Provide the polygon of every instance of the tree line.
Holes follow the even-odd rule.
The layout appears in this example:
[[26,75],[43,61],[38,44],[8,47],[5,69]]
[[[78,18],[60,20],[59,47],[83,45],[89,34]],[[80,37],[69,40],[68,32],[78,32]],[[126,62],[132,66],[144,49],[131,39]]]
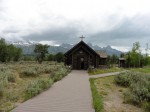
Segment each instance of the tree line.
[[133,45],[132,50],[128,52],[128,53],[124,55],[124,57],[126,60],[126,66],[129,67],[141,67],[145,66],[150,65],[150,58],[146,52],[146,54],[142,54],[141,51],[141,47],[139,42],[137,42],[133,43]]
[[64,57],[63,53],[60,52],[56,54],[48,54],[48,47],[49,47],[48,45],[44,45],[40,44],[35,45],[35,50],[34,48],[35,55],[31,56],[29,56],[25,55],[27,56],[24,55],[23,57],[22,50],[21,48],[18,48],[12,44],[7,44],[5,40],[6,39],[1,38],[0,41],[0,62],[4,62],[17,61],[21,60],[28,61],[35,61],[35,60],[39,62],[41,65],[42,61],[53,61],[62,62],[64,61]]
[[[64,54],[61,52],[59,52],[55,54],[45,54],[45,58],[44,56],[43,61],[51,61],[64,62]],[[24,55],[22,58],[22,60],[27,61],[38,61],[39,56],[38,55],[34,56],[36,55]]]
[[107,63],[109,65],[118,64],[119,62],[119,58],[124,58],[125,60],[125,67],[129,67],[127,68],[134,67],[141,67],[145,66],[150,65],[150,58],[147,53],[147,52],[144,54],[141,53],[141,47],[139,42],[134,42],[136,43],[133,43],[132,49],[128,52],[127,53],[123,53],[119,56],[116,55],[108,56]]
[[56,61],[60,63],[60,62],[64,62],[64,54],[61,52],[59,52],[55,54],[49,54],[48,51],[48,47],[50,46],[46,45],[39,44],[35,45],[34,53],[36,54],[32,56],[28,55],[24,56],[23,59],[25,61],[38,61],[40,65],[43,61]]
[[22,54],[22,50],[19,48],[18,48],[11,44],[7,44],[5,40],[6,39],[1,38],[3,39],[0,39],[0,61],[3,62],[18,61],[19,61],[20,57],[21,59]]
[[[0,39],[0,61],[2,62],[19,61],[21,59],[25,61],[28,61],[37,60],[41,65],[42,61],[51,61],[64,62],[64,54],[60,52],[56,54],[48,54],[48,45],[44,45],[40,44],[35,45],[35,50],[34,48],[35,55],[33,56],[23,56],[22,58],[22,49],[15,46],[11,44],[7,44],[5,40],[6,39]],[[128,67],[142,67],[148,65],[150,65],[150,58],[146,52],[146,54],[142,54],[141,51],[141,47],[139,42],[134,42],[133,45],[132,50],[126,53],[121,54],[120,56],[121,58],[125,58],[125,66]],[[107,62],[107,66],[108,65],[118,64],[118,59],[120,58],[116,55],[111,55],[113,56],[108,56]]]

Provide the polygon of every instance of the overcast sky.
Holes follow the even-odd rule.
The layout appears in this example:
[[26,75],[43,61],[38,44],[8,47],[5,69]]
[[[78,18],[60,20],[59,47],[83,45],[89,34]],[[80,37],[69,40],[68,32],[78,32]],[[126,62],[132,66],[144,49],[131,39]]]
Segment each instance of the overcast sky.
[[87,38],[83,39],[87,42],[98,45],[102,47],[109,45],[113,46],[122,50],[125,50],[132,46],[133,42],[139,41],[144,50],[146,43],[150,43],[150,0],[0,0],[0,36],[8,40],[13,41],[24,40],[37,41],[41,41],[46,43],[55,44],[67,43],[74,44],[80,41],[79,36],[83,35]]

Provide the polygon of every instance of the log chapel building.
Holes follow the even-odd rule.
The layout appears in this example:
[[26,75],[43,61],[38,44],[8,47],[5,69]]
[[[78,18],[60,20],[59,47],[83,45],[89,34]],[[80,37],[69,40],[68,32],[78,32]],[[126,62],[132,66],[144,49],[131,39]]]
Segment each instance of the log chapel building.
[[91,66],[95,67],[93,68],[98,68],[100,66],[106,65],[107,58],[107,54],[105,52],[99,51],[97,52],[95,51],[90,47],[83,41],[83,36],[81,40],[81,41],[68,51],[64,54],[65,58],[65,65],[71,66],[73,68],[71,69],[83,70],[81,69],[85,70],[89,68]]

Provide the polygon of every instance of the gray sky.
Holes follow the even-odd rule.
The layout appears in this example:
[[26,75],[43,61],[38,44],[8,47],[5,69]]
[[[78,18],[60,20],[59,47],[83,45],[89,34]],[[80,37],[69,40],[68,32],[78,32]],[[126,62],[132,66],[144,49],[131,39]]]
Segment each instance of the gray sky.
[[0,0],[0,37],[7,39],[5,40],[16,41],[21,40],[40,41],[43,43],[48,43],[53,45],[57,44],[66,43],[74,44],[80,41],[79,37],[82,35],[86,36],[85,41],[87,42],[91,42],[92,44],[96,44],[102,47],[105,46],[110,45],[118,49],[125,51],[131,47],[134,42],[139,41],[144,50],[145,44],[150,42],[150,0]]

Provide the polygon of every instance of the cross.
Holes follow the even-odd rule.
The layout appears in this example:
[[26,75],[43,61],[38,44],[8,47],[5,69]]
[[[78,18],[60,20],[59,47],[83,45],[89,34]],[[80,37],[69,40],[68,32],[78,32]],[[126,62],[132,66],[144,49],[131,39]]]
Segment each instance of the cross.
[[83,35],[80,37],[81,39],[82,42],[85,37],[83,37]]

